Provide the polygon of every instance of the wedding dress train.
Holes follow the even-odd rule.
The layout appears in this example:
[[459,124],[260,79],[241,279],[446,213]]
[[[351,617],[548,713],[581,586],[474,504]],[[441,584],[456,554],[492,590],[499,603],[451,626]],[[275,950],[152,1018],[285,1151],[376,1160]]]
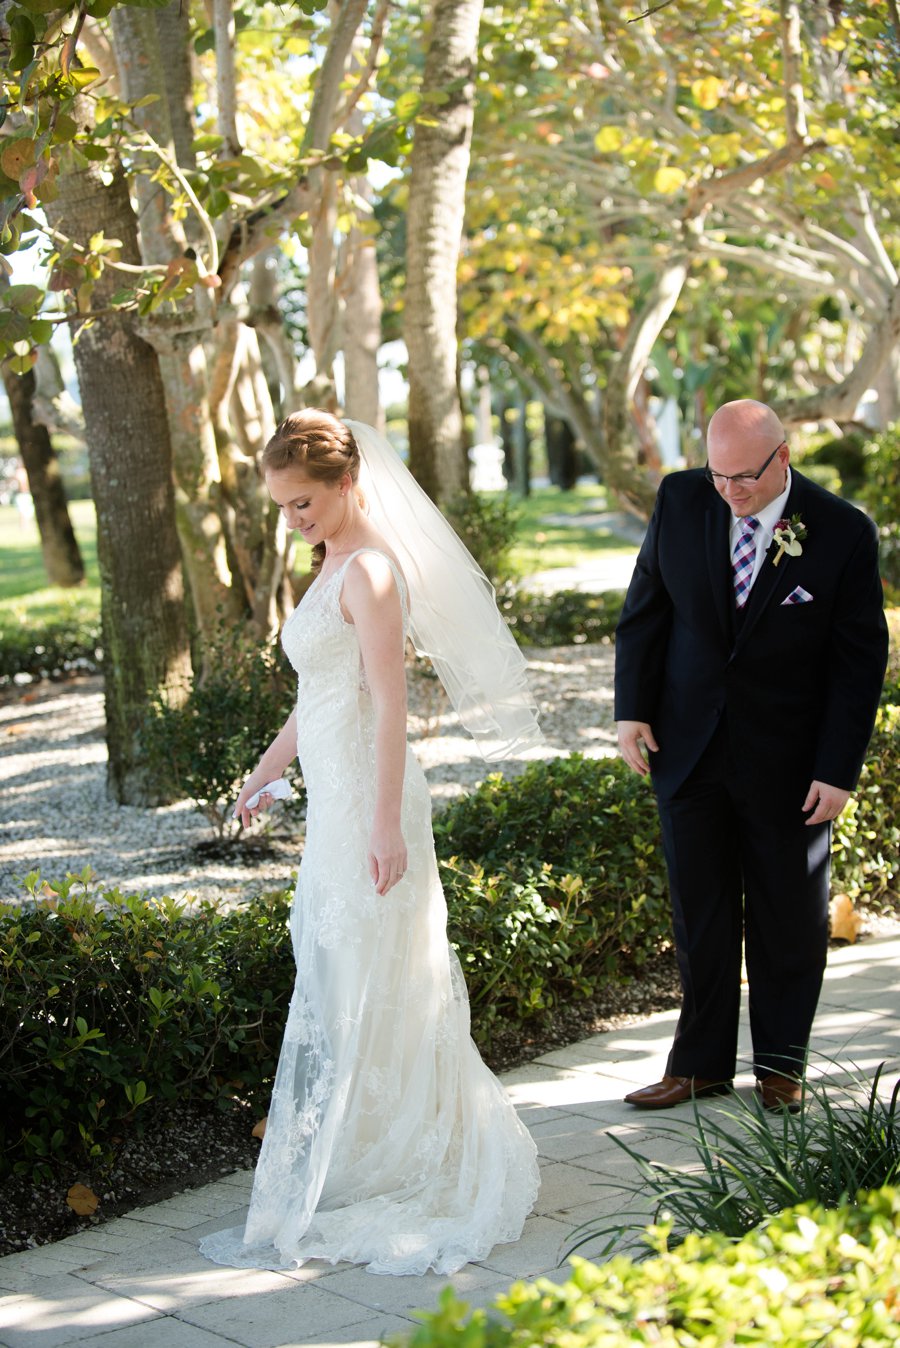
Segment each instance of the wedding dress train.
[[[358,1263],[383,1274],[451,1273],[467,1262],[484,1258],[495,1244],[517,1240],[539,1188],[535,1146],[499,1083],[482,1061],[470,1037],[468,1000],[460,966],[446,939],[446,908],[434,854],[429,790],[419,763],[408,748],[401,820],[409,856],[406,876],[383,897],[375,892],[367,868],[367,848],[374,805],[375,761],[373,713],[354,628],[342,615],[339,597],[349,556],[338,571],[314,584],[284,627],[282,643],[298,675],[298,749],[308,796],[307,839],[290,921],[297,974],[246,1226],[204,1238],[200,1251],[219,1264],[261,1268],[291,1268],[311,1258]],[[404,583],[388,558],[402,596]]]

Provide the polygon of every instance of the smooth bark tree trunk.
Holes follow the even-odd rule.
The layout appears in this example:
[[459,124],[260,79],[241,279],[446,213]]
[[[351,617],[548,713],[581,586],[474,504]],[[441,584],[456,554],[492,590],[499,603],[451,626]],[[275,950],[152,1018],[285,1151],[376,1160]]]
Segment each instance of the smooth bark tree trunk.
[[[350,260],[345,279],[346,298],[343,325],[344,380],[345,386],[344,407],[346,416],[372,425],[381,430],[384,420],[380,399],[378,369],[378,353],[381,343],[382,302],[374,238],[355,227],[350,234],[348,244]],[[361,180],[356,186],[357,194],[367,199],[372,190]]]
[[448,102],[428,108],[428,119],[415,126],[409,196],[405,333],[408,352],[410,466],[425,490],[436,500],[447,499],[470,487],[462,452],[462,416],[457,386],[457,267],[463,222],[474,105],[474,78],[482,0],[435,0],[431,13],[431,27],[422,91],[447,91]]
[[17,376],[4,362],[3,380],[9,402],[14,431],[26,472],[33,501],[46,573],[51,584],[67,587],[77,586],[84,578],[84,565],[71,522],[58,459],[46,427],[33,419],[33,410],[36,382],[33,370]]
[[[159,691],[179,700],[189,684],[191,669],[179,543],[176,529],[170,441],[164,394],[156,351],[137,335],[128,316],[111,311],[76,330],[74,348],[88,438],[92,487],[97,514],[97,542],[101,589],[109,788],[119,803],[144,804],[151,798],[139,736],[148,705]],[[94,164],[60,175],[58,199],[46,208],[52,224],[84,247],[97,230],[122,241],[122,261],[140,263],[136,221],[124,175],[118,166],[107,184]],[[108,268],[96,283],[93,310],[102,312],[121,282]]]

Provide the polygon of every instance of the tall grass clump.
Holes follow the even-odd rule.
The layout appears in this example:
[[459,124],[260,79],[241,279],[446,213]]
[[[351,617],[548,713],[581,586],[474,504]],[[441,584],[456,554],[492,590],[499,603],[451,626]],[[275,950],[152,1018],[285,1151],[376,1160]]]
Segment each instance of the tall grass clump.
[[839,1101],[825,1082],[806,1082],[799,1112],[765,1110],[757,1093],[747,1100],[735,1094],[726,1106],[704,1109],[695,1101],[690,1124],[655,1124],[656,1133],[679,1143],[684,1152],[678,1164],[655,1160],[614,1136],[613,1140],[633,1161],[639,1175],[616,1185],[624,1194],[641,1202],[605,1224],[588,1223],[574,1233],[571,1250],[601,1241],[602,1256],[619,1247],[638,1247],[648,1222],[667,1225],[673,1246],[692,1233],[717,1232],[735,1241],[784,1209],[809,1201],[830,1209],[852,1202],[862,1190],[900,1183],[900,1078],[887,1098],[882,1094],[883,1063],[869,1083],[855,1070]]

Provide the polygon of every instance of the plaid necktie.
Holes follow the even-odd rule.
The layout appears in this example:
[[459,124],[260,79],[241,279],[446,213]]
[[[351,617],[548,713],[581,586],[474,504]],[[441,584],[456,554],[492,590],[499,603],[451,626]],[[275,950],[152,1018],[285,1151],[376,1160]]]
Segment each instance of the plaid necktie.
[[732,559],[734,588],[736,607],[740,610],[745,606],[749,593],[756,555],[755,532],[759,525],[759,521],[755,516],[744,517],[742,531],[735,546]]

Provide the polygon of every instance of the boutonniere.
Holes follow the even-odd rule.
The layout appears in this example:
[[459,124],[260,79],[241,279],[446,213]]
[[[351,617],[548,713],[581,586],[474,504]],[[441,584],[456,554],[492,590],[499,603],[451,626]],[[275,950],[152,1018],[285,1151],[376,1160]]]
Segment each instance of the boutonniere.
[[806,539],[808,531],[799,514],[795,514],[789,519],[781,519],[776,524],[773,533],[773,541],[778,544],[778,551],[773,559],[773,563],[776,567],[785,553],[789,556],[796,557],[802,554],[802,542]]

